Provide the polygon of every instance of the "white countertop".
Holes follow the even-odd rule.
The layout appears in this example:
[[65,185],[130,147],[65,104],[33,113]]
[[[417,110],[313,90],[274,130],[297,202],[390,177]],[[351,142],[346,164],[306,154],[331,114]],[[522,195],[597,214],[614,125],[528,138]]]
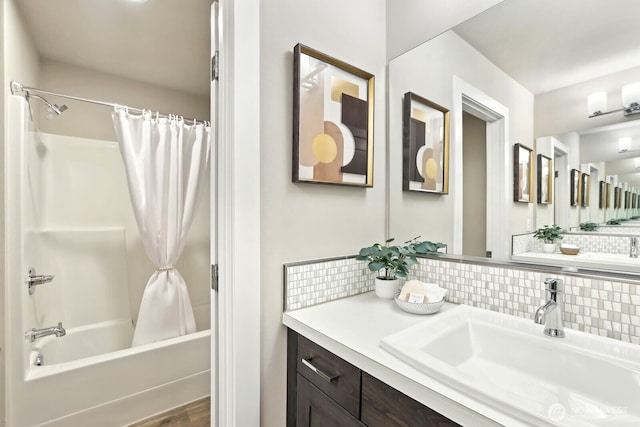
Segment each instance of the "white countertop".
[[[475,427],[504,425],[516,427],[528,425],[469,395],[460,392],[413,368],[379,347],[380,339],[423,321],[428,321],[437,317],[438,313],[431,315],[415,315],[404,312],[397,307],[393,300],[378,299],[373,292],[363,294],[293,311],[283,313],[283,324],[311,340],[364,371],[456,422],[462,425]],[[446,302],[441,312],[456,306]]]
[[566,255],[559,252],[552,253],[532,252],[525,252],[512,256],[512,261],[521,261],[556,265],[566,267],[578,267],[607,270],[616,271],[623,271],[636,273],[640,273],[640,258],[632,258],[624,254],[618,254],[587,252],[580,252],[576,255]]

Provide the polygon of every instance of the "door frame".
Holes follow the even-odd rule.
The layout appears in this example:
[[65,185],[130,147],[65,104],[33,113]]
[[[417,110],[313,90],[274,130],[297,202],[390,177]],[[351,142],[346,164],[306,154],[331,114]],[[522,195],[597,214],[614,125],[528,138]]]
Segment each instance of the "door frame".
[[[217,302],[216,324],[217,357],[212,355],[212,372],[215,377],[212,381],[217,399],[217,413],[212,426],[260,426],[260,307],[260,103],[256,101],[260,93],[260,51],[260,0],[219,0],[218,40],[219,44],[219,67],[217,128],[217,204],[215,208],[217,225],[216,241],[219,270],[218,283]],[[247,117],[252,119],[251,126],[247,126]]]
[[509,173],[511,169],[508,143],[509,139],[509,109],[481,91],[457,76],[453,76],[453,97],[452,108],[454,125],[452,129],[452,153],[450,157],[453,161],[452,170],[454,178],[450,182],[453,199],[453,241],[451,253],[462,253],[463,199],[463,179],[462,146],[463,142],[462,121],[462,112],[467,112],[487,122],[486,138],[487,154],[487,189],[493,189],[487,192],[487,251],[491,251],[494,258],[503,259],[510,259],[510,226],[504,226],[510,224]]

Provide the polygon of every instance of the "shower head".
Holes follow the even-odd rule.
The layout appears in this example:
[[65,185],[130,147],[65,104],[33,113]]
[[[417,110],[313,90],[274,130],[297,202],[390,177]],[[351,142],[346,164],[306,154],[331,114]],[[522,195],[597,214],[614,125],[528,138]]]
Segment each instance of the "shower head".
[[57,116],[61,114],[69,108],[65,105],[60,106],[56,104],[52,104],[42,97],[38,95],[31,94],[29,91],[25,91],[25,97],[27,101],[31,98],[37,99],[44,103],[47,107],[48,113],[46,117],[50,120]]
[[47,109],[49,113],[48,117],[50,114],[53,118],[53,114],[58,115],[62,114],[62,113],[68,109],[68,107],[64,104],[60,106],[56,104],[49,104]]

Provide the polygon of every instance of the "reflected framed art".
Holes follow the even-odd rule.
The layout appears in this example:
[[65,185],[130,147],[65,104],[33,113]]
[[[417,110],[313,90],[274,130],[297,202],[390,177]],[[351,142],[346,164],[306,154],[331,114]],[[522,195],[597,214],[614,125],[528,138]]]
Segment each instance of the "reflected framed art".
[[537,154],[537,204],[550,204],[552,199],[553,176],[552,159],[542,154]]
[[533,191],[532,187],[533,179],[533,150],[521,144],[517,143],[514,146],[514,201],[529,203],[533,202]]
[[581,172],[576,169],[572,169],[570,172],[570,204],[572,206],[578,206],[580,199],[580,189],[581,185],[580,176]]
[[374,102],[374,75],[304,45],[299,44],[294,47],[294,77],[292,182],[300,182],[367,187],[373,187],[373,124]]
[[580,203],[581,207],[588,207],[590,200],[590,175],[585,173],[581,173],[580,196]]
[[403,190],[430,193],[447,194],[449,185],[449,110],[412,92],[406,92],[403,99]]

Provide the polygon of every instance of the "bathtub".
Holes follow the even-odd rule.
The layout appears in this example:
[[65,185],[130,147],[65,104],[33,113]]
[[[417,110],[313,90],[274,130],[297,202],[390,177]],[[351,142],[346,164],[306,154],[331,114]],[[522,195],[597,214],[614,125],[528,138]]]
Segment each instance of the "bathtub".
[[[108,160],[114,158],[112,143],[73,139],[66,144],[33,142],[33,130],[23,98],[11,95],[8,106],[9,122],[6,148],[5,210],[6,232],[5,286],[6,330],[4,354],[6,362],[6,427],[114,427],[123,426],[209,395],[211,382],[211,334],[207,323],[200,322],[199,332],[159,342],[130,348],[135,312],[141,290],[131,286],[131,280],[140,285],[142,272],[131,274],[132,268],[143,267],[146,255],[127,259],[124,254],[131,251],[132,219],[124,225],[107,221],[116,203],[126,191],[126,182],[105,175],[90,189],[81,172],[88,169],[92,176],[102,176]],[[67,334],[62,337],[49,336],[30,342],[24,334],[31,329],[53,326],[62,321]],[[30,267],[36,268],[37,274],[56,274],[53,282],[40,286],[30,295],[24,281]],[[194,281],[201,298],[209,295],[207,255],[200,255],[206,262],[193,261],[185,271],[194,272],[193,263],[204,268],[206,280]],[[34,364],[38,354],[43,354],[43,366]],[[203,320],[208,318],[209,308],[203,304]],[[88,162],[85,150],[92,150]],[[50,163],[40,162],[42,155]]]
[[[123,339],[117,335],[125,329],[121,325],[113,324],[70,330],[65,337],[47,337],[32,344],[29,360],[30,365],[25,372],[23,392],[29,397],[13,406],[15,426],[37,426],[60,427],[78,426],[107,427],[124,426],[138,420],[208,395],[210,384],[210,331],[208,330],[151,344],[104,353],[77,359],[78,354],[102,353],[100,338],[106,335],[114,344]],[[39,352],[44,355],[44,366],[35,366],[34,361]]]
[[53,335],[42,338],[33,343],[30,358],[31,365],[35,366],[36,359],[40,354],[41,366],[60,365],[67,364],[74,367],[74,362],[80,359],[85,359],[104,354],[127,349],[129,349],[133,334],[133,326],[129,320],[113,320],[74,328],[66,329],[66,335],[59,338]]

